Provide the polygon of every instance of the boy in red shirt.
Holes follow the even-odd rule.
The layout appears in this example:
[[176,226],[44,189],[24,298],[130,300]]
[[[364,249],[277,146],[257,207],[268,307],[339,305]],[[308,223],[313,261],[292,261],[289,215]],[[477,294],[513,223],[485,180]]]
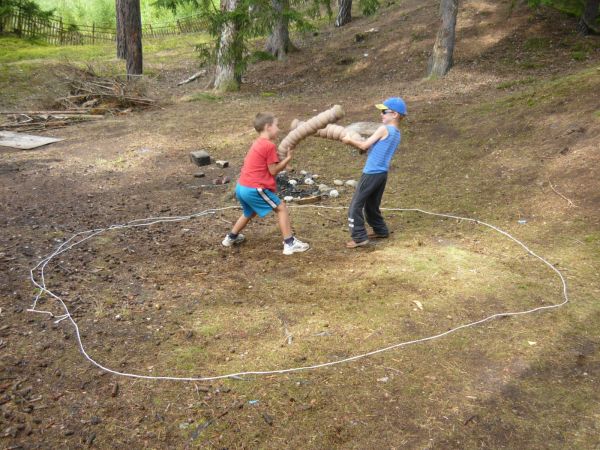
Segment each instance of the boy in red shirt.
[[285,202],[281,201],[275,193],[276,187],[275,175],[282,171],[292,159],[293,150],[289,151],[287,156],[280,162],[273,141],[277,136],[279,131],[277,118],[272,113],[258,113],[254,121],[254,126],[260,137],[253,143],[245,159],[236,188],[236,196],[243,209],[243,213],[223,240],[222,245],[227,247],[244,242],[245,236],[240,233],[255,216],[264,217],[273,211],[277,214],[279,226],[283,236],[283,255],[290,255],[297,252],[303,252],[309,249],[309,244],[303,242],[294,237],[292,233],[289,215]]

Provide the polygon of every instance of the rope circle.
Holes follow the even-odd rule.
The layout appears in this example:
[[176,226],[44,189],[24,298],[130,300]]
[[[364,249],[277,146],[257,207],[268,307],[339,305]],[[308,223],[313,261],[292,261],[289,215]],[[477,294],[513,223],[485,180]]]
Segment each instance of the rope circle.
[[[311,365],[294,367],[282,369],[247,371],[207,377],[184,377],[143,375],[116,371],[97,362],[88,354],[82,341],[79,327],[62,298],[47,288],[45,278],[45,269],[54,258],[87,241],[107,231],[130,228],[146,227],[161,223],[179,222],[210,215],[226,210],[239,209],[238,205],[220,208],[210,209],[186,216],[174,216],[152,217],[109,226],[104,228],[97,228],[76,233],[62,243],[30,270],[30,281],[39,289],[28,312],[46,314],[56,319],[55,324],[68,319],[74,328],[79,348],[84,358],[97,367],[114,375],[138,379],[194,382],[203,381],[211,381],[229,378],[238,378],[251,375],[271,375],[312,370],[354,361],[398,348],[441,338],[463,329],[473,327],[498,318],[523,315],[561,307],[568,303],[569,299],[566,280],[562,272],[544,258],[535,253],[524,243],[507,232],[493,225],[476,219],[447,214],[431,212],[417,208],[380,208],[384,211],[415,212],[427,215],[472,222],[489,228],[518,244],[530,255],[537,259],[554,272],[560,279],[563,299],[560,303],[542,306],[526,310],[494,313],[482,319],[457,326],[441,333],[395,344],[338,360]],[[36,309],[39,301],[44,293],[56,300],[64,311],[63,315],[57,316],[50,311]],[[299,205],[292,208],[311,208],[343,210],[348,208],[320,205]]]

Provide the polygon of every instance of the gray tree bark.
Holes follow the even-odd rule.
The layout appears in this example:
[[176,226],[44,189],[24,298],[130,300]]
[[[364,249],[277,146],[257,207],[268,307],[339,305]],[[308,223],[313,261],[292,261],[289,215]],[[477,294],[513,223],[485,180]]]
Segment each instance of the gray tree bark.
[[289,7],[289,0],[272,0],[272,5],[275,15],[275,20],[272,31],[267,40],[265,50],[280,60],[285,59],[287,54],[292,51],[296,50],[296,48],[292,43],[289,36],[289,20],[286,15]]
[[352,0],[338,0],[339,9],[338,14],[336,18],[335,25],[337,27],[343,26],[348,23],[352,20],[351,14],[352,4]]
[[[214,86],[215,90],[222,91],[227,91],[238,90],[241,82],[241,74],[236,73],[236,66],[242,56],[240,49],[237,48],[238,26],[234,20],[230,20],[223,24],[217,53],[216,68]],[[224,12],[233,12],[239,5],[240,0],[221,0],[221,10]]]
[[453,53],[455,45],[455,32],[458,8],[458,0],[441,0],[440,7],[441,24],[437,34],[431,58],[429,63],[428,76],[433,77],[440,77],[447,74],[453,64]]
[[126,56],[127,78],[131,79],[138,75],[142,75],[143,71],[142,38],[140,0],[121,0],[123,4],[124,12],[123,30],[125,35],[126,45]]
[[116,16],[116,37],[117,57],[121,59],[126,59],[126,42],[124,30],[124,16],[125,18],[124,0],[115,0]]
[[600,34],[600,28],[597,24],[597,19],[600,6],[600,0],[587,0],[586,3],[585,8],[579,23],[579,29],[580,33],[584,35],[593,34]]

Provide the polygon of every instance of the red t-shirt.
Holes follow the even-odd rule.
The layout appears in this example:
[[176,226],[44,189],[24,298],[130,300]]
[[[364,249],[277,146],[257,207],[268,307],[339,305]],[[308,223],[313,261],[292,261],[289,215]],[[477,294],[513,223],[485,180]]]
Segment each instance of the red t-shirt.
[[245,158],[238,183],[243,186],[253,188],[261,188],[268,189],[274,192],[276,191],[276,184],[275,177],[268,171],[268,166],[279,162],[275,144],[266,138],[258,138],[252,145],[248,153]]

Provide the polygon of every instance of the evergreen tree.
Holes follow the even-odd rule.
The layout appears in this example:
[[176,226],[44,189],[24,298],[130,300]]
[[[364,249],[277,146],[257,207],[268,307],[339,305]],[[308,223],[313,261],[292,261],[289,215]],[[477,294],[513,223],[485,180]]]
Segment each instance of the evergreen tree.
[[429,65],[428,74],[431,77],[439,77],[447,74],[453,64],[453,54],[455,43],[455,32],[458,8],[458,0],[441,0],[440,5],[440,27],[437,34],[432,54]]
[[124,29],[125,14],[124,9],[124,0],[115,0],[116,22],[116,37],[117,57],[121,59],[126,59],[126,41]]
[[142,36],[141,19],[140,0],[116,0],[116,6],[117,28],[117,56],[126,59],[126,68],[128,80],[138,75],[142,75],[143,70]]
[[286,55],[291,51],[297,50],[291,41],[289,34],[289,0],[272,0],[271,3],[274,16],[272,30],[266,43],[266,51],[276,57],[280,60],[285,59]]

